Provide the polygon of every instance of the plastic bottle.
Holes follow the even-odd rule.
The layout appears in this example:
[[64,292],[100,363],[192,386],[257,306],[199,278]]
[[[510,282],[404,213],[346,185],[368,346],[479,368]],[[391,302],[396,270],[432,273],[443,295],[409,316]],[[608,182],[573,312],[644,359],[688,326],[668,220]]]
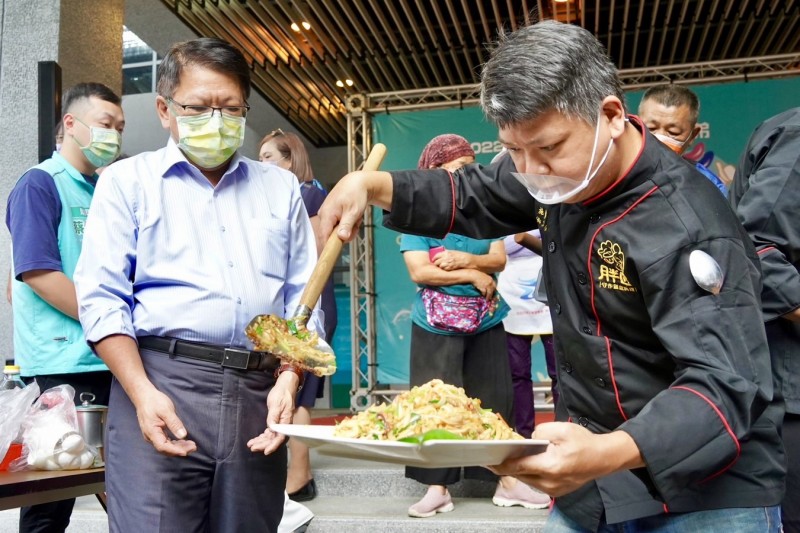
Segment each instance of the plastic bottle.
[[0,382],[0,390],[6,390],[18,388],[24,388],[26,385],[20,375],[20,367],[16,365],[4,365],[4,376],[2,382]]

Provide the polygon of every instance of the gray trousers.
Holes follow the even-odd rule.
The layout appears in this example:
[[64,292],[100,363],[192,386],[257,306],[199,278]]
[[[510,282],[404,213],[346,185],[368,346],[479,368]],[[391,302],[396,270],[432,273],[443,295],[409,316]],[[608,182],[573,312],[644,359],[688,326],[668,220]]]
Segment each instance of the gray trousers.
[[248,440],[262,433],[266,426],[266,398],[275,381],[270,373],[259,371],[241,371],[223,368],[215,364],[178,357],[171,359],[165,354],[148,350],[141,350],[142,361],[149,378],[157,388],[171,398],[191,440],[195,441],[198,449],[187,457],[169,457],[159,453],[143,439],[133,405],[119,383],[113,381],[109,406],[106,463],[106,482],[110,531],[123,533],[156,532],[214,532],[261,533],[276,532],[283,512],[287,465],[286,446],[267,456],[249,451],[246,445]]

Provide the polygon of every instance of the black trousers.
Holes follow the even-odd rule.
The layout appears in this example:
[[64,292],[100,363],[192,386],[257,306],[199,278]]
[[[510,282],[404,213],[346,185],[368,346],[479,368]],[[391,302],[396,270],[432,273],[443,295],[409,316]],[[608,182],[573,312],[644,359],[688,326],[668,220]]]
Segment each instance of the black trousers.
[[[508,424],[513,425],[513,390],[507,348],[506,334],[501,323],[484,332],[473,335],[454,336],[434,334],[412,323],[410,369],[410,386],[416,386],[437,378],[448,384],[464,388],[466,395],[481,400],[481,406],[501,415]],[[428,485],[448,485],[460,481],[461,468],[430,469],[407,466],[405,473],[406,477]],[[483,467],[468,467],[464,469],[464,478],[496,481],[497,476]]]
[[784,419],[782,436],[788,463],[788,468],[786,482],[786,492],[782,505],[782,521],[784,533],[800,533],[800,415],[796,414],[786,413]]
[[[63,533],[67,528],[75,502],[75,498],[20,508],[19,533]],[[95,395],[94,404],[103,405],[108,405],[112,374],[107,371],[82,373],[45,375],[27,379],[29,383],[35,379],[42,392],[56,386],[68,384],[75,389],[75,403],[80,404],[79,398],[81,393],[88,392]]]

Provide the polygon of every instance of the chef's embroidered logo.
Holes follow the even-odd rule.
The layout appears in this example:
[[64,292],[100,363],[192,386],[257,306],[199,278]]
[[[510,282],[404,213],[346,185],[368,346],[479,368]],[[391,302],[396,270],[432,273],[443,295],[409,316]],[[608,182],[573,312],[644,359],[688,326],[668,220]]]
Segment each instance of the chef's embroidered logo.
[[540,206],[537,210],[535,219],[536,217],[537,227],[542,231],[547,231],[547,213],[548,213],[546,209]]
[[631,285],[624,272],[625,262],[624,254],[620,245],[609,240],[602,242],[598,250],[598,254],[605,264],[600,264],[600,273],[598,281],[601,288],[617,290],[629,292],[636,292],[636,288]]

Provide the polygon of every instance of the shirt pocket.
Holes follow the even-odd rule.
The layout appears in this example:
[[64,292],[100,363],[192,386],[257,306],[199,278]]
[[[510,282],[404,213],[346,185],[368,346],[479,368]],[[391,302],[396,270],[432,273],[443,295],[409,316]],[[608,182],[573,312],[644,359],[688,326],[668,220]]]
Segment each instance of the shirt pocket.
[[253,219],[248,225],[248,243],[253,263],[260,275],[283,281],[287,275],[291,233],[291,224],[290,220],[274,219]]

